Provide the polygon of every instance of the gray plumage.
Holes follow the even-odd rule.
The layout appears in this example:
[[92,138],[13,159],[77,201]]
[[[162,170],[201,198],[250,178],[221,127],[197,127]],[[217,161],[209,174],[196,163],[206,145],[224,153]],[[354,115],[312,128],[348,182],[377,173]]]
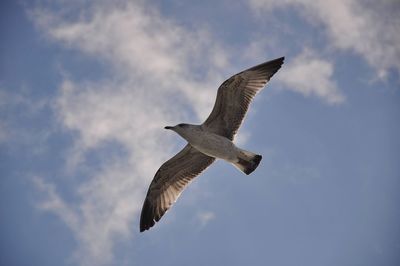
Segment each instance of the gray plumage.
[[140,231],[148,230],[159,220],[177,199],[181,193],[190,182],[218,158],[223,159],[231,163],[248,175],[255,170],[262,159],[260,155],[238,148],[232,142],[244,118],[250,104],[256,93],[262,89],[273,75],[279,70],[284,61],[283,57],[250,68],[231,77],[219,87],[215,104],[210,115],[202,125],[179,124],[173,127],[165,127],[174,131],[189,142],[180,152],[163,164],[157,172],[149,187],[142,209],[140,221]]

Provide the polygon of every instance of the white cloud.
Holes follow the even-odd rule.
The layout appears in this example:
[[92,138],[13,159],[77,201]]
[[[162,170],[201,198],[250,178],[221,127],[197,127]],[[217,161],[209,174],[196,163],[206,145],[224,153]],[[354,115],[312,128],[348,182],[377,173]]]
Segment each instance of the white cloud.
[[258,12],[277,8],[292,7],[299,11],[301,15],[312,23],[322,24],[325,28],[330,40],[330,46],[339,49],[352,51],[362,56],[371,66],[377,70],[378,76],[385,77],[385,73],[389,68],[394,68],[400,71],[400,34],[398,34],[400,26],[400,17],[397,15],[400,7],[396,1],[379,1],[347,0],[328,0],[324,1],[302,0],[284,0],[280,1],[266,0],[252,0],[251,5],[254,10]]
[[[34,13],[37,24],[46,31],[51,38],[62,42],[67,46],[111,62],[116,71],[116,76],[124,81],[129,80],[133,86],[152,87],[151,91],[137,89],[137,91],[147,97],[160,93],[166,94],[166,96],[174,95],[178,92],[183,93],[184,99],[191,101],[195,107],[196,114],[205,117],[204,106],[211,108],[212,103],[209,99],[215,96],[215,83],[221,79],[216,70],[220,69],[226,65],[227,59],[223,49],[216,43],[210,40],[208,33],[202,30],[194,31],[189,31],[163,16],[153,9],[131,2],[127,4],[123,4],[115,6],[100,5],[89,12],[90,16],[71,22],[54,14],[38,9]],[[197,73],[203,65],[208,66],[209,74],[206,79],[203,73]],[[195,80],[200,78],[204,80],[209,80],[207,84]]]
[[300,93],[306,96],[315,95],[330,104],[337,104],[342,103],[346,98],[341,94],[332,78],[333,72],[333,65],[329,62],[318,57],[309,50],[306,50],[300,54],[285,66],[277,77],[277,79],[284,84],[287,89]]
[[59,196],[54,185],[45,182],[42,178],[35,176],[32,180],[37,189],[44,193],[46,196],[46,200],[40,203],[37,207],[43,210],[51,211],[59,215],[70,228],[76,228],[78,224],[78,218],[76,214],[71,210]]
[[[138,218],[145,190],[160,164],[172,154],[172,148],[168,141],[175,137],[164,132],[162,126],[188,120],[188,115],[180,111],[191,107],[195,117],[190,119],[201,121],[207,116],[215,99],[215,84],[221,81],[220,70],[227,62],[227,57],[219,45],[204,31],[190,31],[165,18],[155,10],[132,2],[111,7],[102,2],[97,6],[91,6],[74,20],[64,14],[49,10],[37,9],[32,13],[33,19],[39,27],[50,39],[95,58],[110,65],[115,78],[106,80],[77,82],[67,77],[60,87],[60,92],[55,102],[54,107],[62,126],[77,133],[75,144],[71,149],[68,165],[71,171],[80,166],[90,151],[101,148],[103,144],[110,141],[120,144],[124,150],[125,157],[120,156],[107,158],[108,162],[97,169],[91,169],[89,178],[80,185],[77,192],[78,202],[67,202],[58,195],[54,186],[40,180],[35,183],[49,196],[42,204],[42,208],[58,215],[70,228],[79,244],[76,255],[81,265],[107,265],[113,261],[113,249],[116,239],[129,239],[138,229]],[[207,68],[209,72],[200,71]]]
[[216,216],[214,212],[208,211],[202,211],[197,213],[197,216],[200,223],[200,226],[203,227],[208,224],[211,220],[215,219]]

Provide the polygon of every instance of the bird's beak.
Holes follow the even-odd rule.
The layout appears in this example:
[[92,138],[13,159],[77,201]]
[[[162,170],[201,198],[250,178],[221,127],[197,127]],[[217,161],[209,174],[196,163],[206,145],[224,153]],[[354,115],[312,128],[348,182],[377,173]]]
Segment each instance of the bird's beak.
[[166,126],[166,127],[163,128],[165,129],[170,129],[174,128],[170,126]]

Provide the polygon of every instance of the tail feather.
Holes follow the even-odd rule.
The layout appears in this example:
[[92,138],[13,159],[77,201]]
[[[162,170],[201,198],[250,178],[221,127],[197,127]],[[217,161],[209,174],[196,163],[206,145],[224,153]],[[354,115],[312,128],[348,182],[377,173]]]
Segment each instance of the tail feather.
[[254,171],[258,166],[261,160],[262,160],[262,157],[263,156],[252,153],[246,151],[244,154],[246,155],[245,158],[239,157],[238,162],[234,163],[234,164],[237,168],[243,172],[248,175]]

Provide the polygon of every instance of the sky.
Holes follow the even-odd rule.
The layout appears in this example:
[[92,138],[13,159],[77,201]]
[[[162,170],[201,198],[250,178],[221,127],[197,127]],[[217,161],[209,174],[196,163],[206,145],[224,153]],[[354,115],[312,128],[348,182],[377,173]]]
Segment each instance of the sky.
[[[400,16],[400,3],[396,0],[373,1],[363,0],[298,0],[200,1],[112,0],[1,1],[0,11],[0,265],[264,265],[351,266],[400,265],[400,163]],[[218,160],[191,184],[167,213],[151,230],[139,234],[139,216],[147,188],[160,165],[183,147],[186,142],[172,132],[164,130],[164,126],[182,123],[202,123],[211,111],[218,86],[233,74],[255,65],[285,55],[285,64],[255,99],[235,141],[238,146],[263,155],[263,160],[255,172],[248,177],[226,162]]]

